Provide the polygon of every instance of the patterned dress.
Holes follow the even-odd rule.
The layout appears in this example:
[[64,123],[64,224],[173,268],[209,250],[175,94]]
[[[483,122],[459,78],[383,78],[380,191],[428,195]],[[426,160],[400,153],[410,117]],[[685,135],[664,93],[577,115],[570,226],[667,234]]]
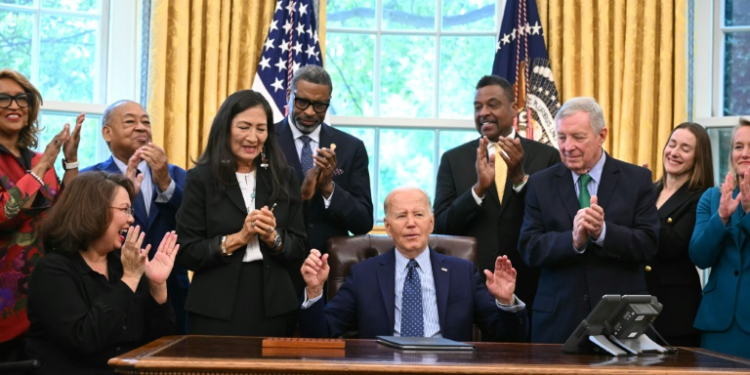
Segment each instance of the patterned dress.
[[[51,206],[60,190],[60,184],[54,169],[50,168],[43,177],[44,184],[42,188],[39,183],[27,170],[38,163],[42,155],[27,149],[21,149],[22,157],[16,157],[4,147],[0,145],[0,343],[10,341],[24,334],[29,329],[29,322],[27,318],[27,301],[28,279],[37,261],[42,257],[41,240],[37,235],[37,224]],[[29,199],[34,199],[30,208],[23,208]]]

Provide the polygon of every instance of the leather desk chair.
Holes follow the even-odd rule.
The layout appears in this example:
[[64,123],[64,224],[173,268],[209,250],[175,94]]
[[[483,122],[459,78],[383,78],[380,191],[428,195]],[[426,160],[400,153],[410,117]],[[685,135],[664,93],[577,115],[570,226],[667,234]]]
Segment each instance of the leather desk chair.
[[[335,237],[328,240],[327,247],[329,257],[328,261],[330,268],[329,276],[326,288],[327,300],[331,300],[335,295],[347,276],[351,267],[355,264],[366,259],[383,254],[393,249],[394,244],[391,238],[386,235],[373,235],[368,234],[348,237]],[[476,238],[444,235],[430,235],[428,245],[438,253],[468,260],[476,265],[477,242]],[[474,341],[481,341],[481,333],[475,325],[474,330]],[[356,333],[347,333],[344,337],[356,337]]]

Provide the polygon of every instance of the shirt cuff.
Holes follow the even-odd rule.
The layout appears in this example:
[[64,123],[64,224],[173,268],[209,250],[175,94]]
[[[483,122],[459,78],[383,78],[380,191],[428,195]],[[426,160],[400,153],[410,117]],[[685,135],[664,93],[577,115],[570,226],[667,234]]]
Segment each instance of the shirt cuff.
[[497,306],[500,310],[513,313],[524,310],[526,307],[525,303],[522,301],[514,294],[512,303],[509,305],[505,305],[501,303],[497,300],[495,300]]
[[156,189],[157,191],[157,197],[155,201],[158,203],[164,203],[169,202],[169,201],[172,197],[175,190],[175,183],[173,179],[171,179],[170,183],[166,191],[162,192],[159,191],[158,184]]
[[307,298],[307,294],[306,292],[307,288],[306,287],[303,293],[304,293],[304,300],[301,306],[301,309],[307,309],[322,298],[323,294],[322,292],[316,297],[312,299],[308,300]]
[[602,228],[602,230],[599,237],[593,242],[602,247],[604,246],[604,241],[606,233],[606,222],[604,222]]
[[335,192],[335,188],[336,186],[334,182],[334,186],[330,196],[327,198],[323,197],[324,202],[324,206],[327,210],[328,209],[331,203],[332,198]]
[[484,196],[480,197],[476,194],[473,188],[474,187],[470,188],[472,195],[476,203],[481,206],[482,202],[483,202]]
[[517,185],[514,184],[513,186],[513,190],[518,193],[519,193],[522,191],[526,184],[528,180],[528,175],[525,175],[521,183]]

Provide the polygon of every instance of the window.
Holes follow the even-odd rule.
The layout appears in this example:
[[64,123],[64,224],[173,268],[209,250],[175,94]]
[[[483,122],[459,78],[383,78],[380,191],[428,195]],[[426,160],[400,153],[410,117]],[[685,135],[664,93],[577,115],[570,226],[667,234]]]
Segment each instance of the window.
[[332,77],[334,89],[330,111],[333,124],[363,140],[368,151],[376,223],[382,223],[384,199],[388,192],[399,185],[410,184],[420,186],[434,199],[436,176],[442,152],[478,137],[473,121],[474,86],[481,76],[491,73],[500,16],[498,9],[502,9],[504,2],[495,0],[328,0],[326,4],[326,68]]
[[[103,160],[109,156],[109,151],[101,136],[101,116],[108,101],[136,98],[137,71],[134,62],[138,60],[136,44],[137,9],[140,5],[139,0],[120,0],[111,2],[107,0],[0,0],[0,67],[14,69],[25,75],[41,92],[44,102],[40,116],[40,125],[43,130],[40,136],[37,151],[43,151],[54,136],[61,130],[66,122],[74,126],[76,116],[81,112],[86,112],[87,118],[82,129],[82,137],[79,149],[79,161],[82,168]],[[60,178],[63,173],[60,161],[63,157],[61,152],[55,167]],[[117,45],[116,58],[108,58],[111,52],[108,48],[109,44]],[[116,35],[109,35],[110,27],[118,31]],[[110,18],[110,14],[118,14],[116,18]]]
[[750,65],[750,0],[723,0],[723,9],[718,13],[719,19],[721,44],[719,47],[723,49],[721,53],[723,61],[720,66],[724,69],[721,76],[722,92],[722,111],[717,115],[734,116],[750,114]]

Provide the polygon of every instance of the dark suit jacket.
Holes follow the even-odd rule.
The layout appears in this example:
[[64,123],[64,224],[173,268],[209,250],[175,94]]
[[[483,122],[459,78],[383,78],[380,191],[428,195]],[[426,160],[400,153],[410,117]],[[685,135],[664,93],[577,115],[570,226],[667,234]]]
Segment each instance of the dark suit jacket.
[[[336,337],[356,328],[360,338],[372,339],[379,335],[393,336],[395,301],[395,250],[363,261],[352,267],[350,273],[334,298],[325,307],[322,299],[307,309],[300,310],[300,332],[303,337]],[[495,301],[482,282],[473,264],[465,260],[440,254],[430,249],[430,258],[432,265],[442,337],[459,341],[472,341],[473,323],[482,330],[484,340],[520,341],[525,338],[528,325],[525,309],[515,313],[503,312],[496,306]]]
[[531,176],[527,184],[525,215],[518,248],[526,265],[542,269],[538,289],[532,310],[532,342],[562,344],[605,294],[647,294],[644,272],[645,264],[657,254],[659,225],[650,170],[614,159],[607,154],[598,190],[598,200],[605,213],[606,233],[603,248],[591,242],[581,255],[574,250],[572,240],[573,220],[579,208],[571,171],[562,163]]
[[[336,144],[337,165],[333,178],[335,188],[330,205],[326,210],[322,195],[317,192],[305,206],[305,220],[307,229],[309,248],[315,248],[325,252],[328,239],[337,236],[348,236],[350,232],[354,234],[365,234],[372,230],[374,217],[370,186],[370,176],[368,170],[368,156],[362,140],[322,123],[321,127],[319,147],[329,148],[332,143]],[[304,181],[302,168],[288,120],[286,119],[276,124],[277,140],[294,172],[299,185]]]
[[[222,236],[239,232],[248,213],[238,184],[230,185],[221,193],[208,166],[198,166],[188,171],[183,204],[177,215],[177,225],[178,241],[181,246],[177,259],[178,263],[195,272],[185,308],[191,312],[219,319],[229,319],[233,309],[242,260],[245,253],[245,246],[225,257],[219,249]],[[258,308],[263,310],[266,317],[277,316],[297,309],[298,301],[287,266],[305,257],[305,234],[298,186],[290,167],[284,171],[284,180],[293,195],[289,201],[281,199],[273,202],[269,200],[271,194],[270,171],[257,167],[256,207],[270,206],[277,203],[274,213],[277,225],[277,231],[283,240],[282,251],[273,251],[260,240],[260,248],[263,255],[263,290],[264,304]]]
[[[480,270],[489,269],[493,272],[496,256],[507,255],[518,272],[516,288],[516,296],[532,307],[540,271],[526,267],[517,251],[519,235],[523,219],[525,188],[517,193],[513,188],[512,179],[507,179],[502,205],[500,204],[494,182],[491,185],[481,206],[477,205],[470,190],[477,181],[476,167],[476,157],[479,138],[445,152],[442,157],[437,177],[434,209],[436,218],[435,233],[476,237],[478,244],[477,264]],[[559,152],[552,147],[534,141],[519,137],[524,151],[524,171],[530,175],[560,162]]]
[[[697,207],[695,228],[689,247],[690,258],[700,268],[712,268],[708,281],[703,289],[703,298],[696,317],[694,327],[700,330],[714,333],[729,330],[735,320],[740,328],[746,334],[750,333],[750,289],[750,278],[748,274],[750,263],[748,235],[750,231],[750,215],[745,214],[739,205],[725,226],[718,214],[718,210],[721,194],[719,187],[709,188],[702,196]],[[736,198],[740,188],[735,188],[732,196]],[[740,344],[731,342],[727,338],[727,345]],[[734,328],[729,331],[735,332]]]
[[[143,195],[139,192],[132,204],[134,211],[134,225],[140,226],[142,231],[146,233],[144,246],[149,243],[152,247],[150,257],[154,255],[166,233],[176,229],[176,214],[182,202],[186,174],[185,170],[175,165],[169,164],[169,176],[175,183],[175,190],[169,201],[164,203],[156,202],[158,186],[153,182],[153,192],[148,215],[145,208]],[[186,316],[184,307],[186,295],[190,285],[187,269],[179,265],[175,264],[167,282],[170,301],[173,306],[177,320],[177,333],[186,334]],[[81,170],[81,172],[98,171],[120,174],[121,172],[111,156],[107,160]]]
[[[654,325],[658,332],[674,345],[670,338],[676,336],[681,336],[700,333],[692,327],[701,299],[701,286],[697,269],[690,259],[688,250],[696,219],[696,207],[701,196],[705,190],[688,191],[689,183],[685,183],[657,210],[661,227],[658,255],[649,264],[651,270],[645,273],[649,293],[657,297],[663,308]],[[656,198],[661,193],[663,186],[660,182],[654,186]],[[700,345],[698,340],[695,345]]]

